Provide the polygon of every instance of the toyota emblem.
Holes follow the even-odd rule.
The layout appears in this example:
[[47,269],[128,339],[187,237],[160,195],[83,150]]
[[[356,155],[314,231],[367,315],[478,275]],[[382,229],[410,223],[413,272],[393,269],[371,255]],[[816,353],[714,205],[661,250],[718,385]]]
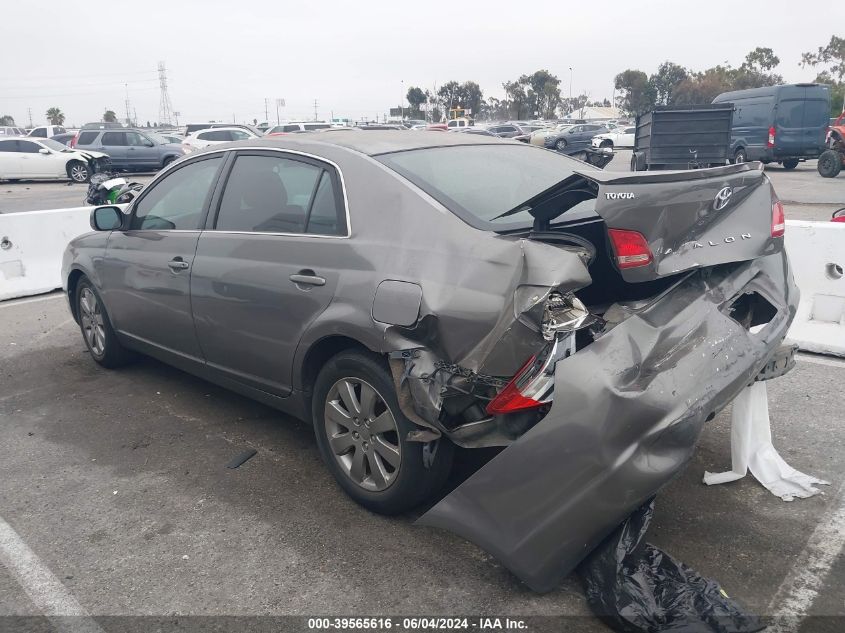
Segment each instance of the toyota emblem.
[[732,195],[733,191],[732,187],[728,186],[722,189],[716,194],[713,205],[714,210],[719,211],[726,207],[729,202]]

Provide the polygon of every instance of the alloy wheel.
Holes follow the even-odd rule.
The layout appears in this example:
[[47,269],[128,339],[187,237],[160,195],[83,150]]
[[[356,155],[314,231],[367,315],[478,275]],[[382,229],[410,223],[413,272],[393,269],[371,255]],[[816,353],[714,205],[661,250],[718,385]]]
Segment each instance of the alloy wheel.
[[74,164],[70,170],[70,175],[71,179],[75,182],[81,183],[86,181],[88,177],[88,170],[84,165],[80,164]]
[[326,434],[331,450],[342,470],[355,484],[369,491],[384,491],[396,480],[401,464],[401,450],[398,425],[384,399],[372,385],[358,378],[347,377],[339,380],[331,387],[326,396],[324,415]]
[[81,290],[79,303],[81,323],[84,336],[90,349],[95,356],[100,357],[104,356],[106,343],[105,338],[105,332],[103,316],[99,302],[91,289],[86,287]]

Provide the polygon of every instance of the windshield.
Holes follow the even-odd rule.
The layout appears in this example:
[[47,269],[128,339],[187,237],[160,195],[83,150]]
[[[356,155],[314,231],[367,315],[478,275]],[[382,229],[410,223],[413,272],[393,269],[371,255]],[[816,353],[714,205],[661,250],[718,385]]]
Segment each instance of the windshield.
[[533,218],[526,209],[503,218],[498,217],[572,175],[574,169],[593,170],[590,166],[552,151],[528,145],[497,144],[441,147],[406,151],[374,156],[378,160],[402,175],[461,217],[471,222],[468,216],[501,227],[508,224],[532,222]]
[[51,139],[41,139],[39,142],[46,147],[52,150],[57,151],[68,151],[68,147],[63,144]]

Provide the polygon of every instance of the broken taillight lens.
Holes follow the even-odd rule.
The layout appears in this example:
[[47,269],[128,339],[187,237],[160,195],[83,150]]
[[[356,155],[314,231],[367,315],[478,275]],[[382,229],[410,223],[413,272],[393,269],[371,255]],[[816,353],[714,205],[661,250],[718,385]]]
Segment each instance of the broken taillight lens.
[[486,407],[487,413],[491,415],[505,414],[538,407],[551,401],[553,394],[555,363],[558,357],[558,338],[537,354],[533,356],[525,363],[511,380]]
[[608,229],[610,239],[618,268],[623,269],[644,266],[652,262],[653,256],[645,237],[637,231],[617,229]]
[[784,236],[785,232],[785,216],[783,204],[779,200],[775,200],[772,205],[771,237],[775,238]]

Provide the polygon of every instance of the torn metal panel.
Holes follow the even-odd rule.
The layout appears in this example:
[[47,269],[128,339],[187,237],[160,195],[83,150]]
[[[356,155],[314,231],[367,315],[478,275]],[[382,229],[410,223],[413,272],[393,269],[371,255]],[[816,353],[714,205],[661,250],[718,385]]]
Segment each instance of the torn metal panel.
[[[798,295],[782,253],[750,262],[693,274],[661,298],[615,325],[611,331],[556,365],[554,403],[546,417],[432,508],[418,522],[455,531],[490,552],[534,590],[547,591],[553,588],[591,549],[637,507],[674,477],[690,458],[704,421],[720,410],[752,380],[776,349],[795,313]],[[778,314],[755,334],[723,312],[724,305],[740,294],[751,281],[772,288]]]

